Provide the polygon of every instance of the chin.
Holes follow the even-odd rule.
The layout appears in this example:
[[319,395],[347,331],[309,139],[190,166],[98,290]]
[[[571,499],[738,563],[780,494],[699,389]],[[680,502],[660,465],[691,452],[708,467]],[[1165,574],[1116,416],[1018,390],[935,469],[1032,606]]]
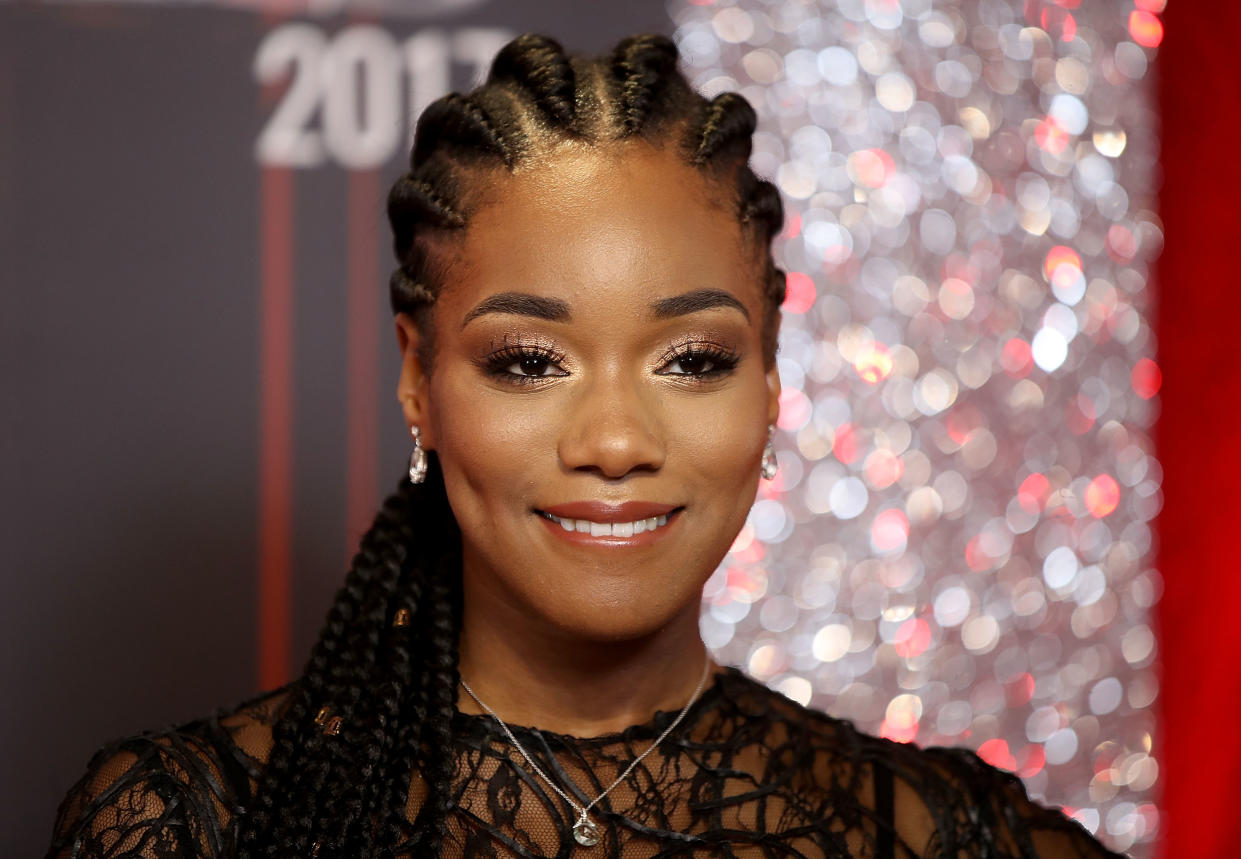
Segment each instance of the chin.
[[599,643],[635,642],[654,636],[688,615],[692,617],[695,628],[701,600],[701,586],[688,591],[679,600],[665,590],[661,591],[656,599],[652,599],[651,588],[617,588],[613,582],[611,587],[600,588],[601,593],[563,593],[563,597],[545,617],[568,638]]

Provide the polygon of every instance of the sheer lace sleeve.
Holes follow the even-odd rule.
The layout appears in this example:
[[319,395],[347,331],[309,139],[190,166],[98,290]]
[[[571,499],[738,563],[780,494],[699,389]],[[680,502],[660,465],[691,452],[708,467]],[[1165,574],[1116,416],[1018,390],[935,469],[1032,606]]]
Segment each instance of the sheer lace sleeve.
[[47,859],[182,859],[230,855],[235,829],[233,823],[248,804],[258,772],[270,746],[270,733],[277,697],[270,694],[229,712],[163,731],[147,733],[109,743],[92,757],[86,772],[71,789],[59,808]]
[[922,759],[910,768],[914,756],[898,752],[891,761],[895,781],[895,827],[909,843],[925,845],[918,856],[943,857],[970,855],[982,848],[1006,857],[1056,857],[1060,859],[1107,859],[1120,856],[1104,847],[1075,821],[1030,799],[1021,781],[1011,773],[994,768],[969,749],[936,747],[913,753]]

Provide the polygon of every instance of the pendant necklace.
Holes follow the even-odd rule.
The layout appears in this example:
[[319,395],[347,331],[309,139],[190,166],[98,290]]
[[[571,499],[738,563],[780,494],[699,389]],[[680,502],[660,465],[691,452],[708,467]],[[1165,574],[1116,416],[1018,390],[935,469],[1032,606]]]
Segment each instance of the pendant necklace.
[[574,840],[583,847],[592,847],[599,842],[599,828],[589,817],[590,810],[627,777],[645,757],[655,750],[683,719],[699,696],[709,675],[711,662],[708,658],[697,686],[687,702],[675,719],[669,724],[650,747],[631,762],[628,766],[608,787],[586,806],[581,806],[555,783],[535,762],[507,725],[472,689],[464,679],[460,680],[461,685],[474,701],[498,723],[511,743],[520,753],[530,767],[550,788],[570,805],[579,816],[572,829]]

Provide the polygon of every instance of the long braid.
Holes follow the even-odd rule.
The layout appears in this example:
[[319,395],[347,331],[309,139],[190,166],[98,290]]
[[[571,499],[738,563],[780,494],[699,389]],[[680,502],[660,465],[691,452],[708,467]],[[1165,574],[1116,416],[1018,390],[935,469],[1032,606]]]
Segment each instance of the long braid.
[[[417,604],[426,570],[407,567],[414,523],[422,510],[445,511],[448,507],[437,467],[434,480],[419,488],[405,482],[385,503],[363,542],[302,676],[292,689],[274,733],[274,745],[256,795],[256,804],[242,820],[238,841],[241,856],[372,856],[370,816],[388,813],[378,790],[400,718],[391,715],[400,709],[409,687],[419,684],[413,665],[423,660],[401,657],[406,647],[392,645],[388,632],[396,606],[406,608],[415,618],[408,629],[416,629],[418,615],[428,611]],[[442,546],[426,546],[431,557],[460,552],[456,526],[446,529],[442,525],[432,533],[442,536]],[[341,721],[339,735],[327,737],[315,718],[322,706]]]
[[[347,633],[344,649],[329,667],[327,691],[333,714],[341,719],[341,734],[329,738],[320,733],[317,738],[322,749],[314,786],[317,802],[314,808],[321,848],[330,848],[330,855],[368,856],[370,836],[365,830],[364,810],[374,803],[370,798],[384,743],[383,730],[377,710],[383,699],[369,688],[382,682],[380,645],[391,613],[389,606],[397,589],[411,536],[412,508],[408,494],[399,491],[378,518],[355,561],[355,570],[371,570],[371,584],[355,622]],[[319,776],[335,780],[343,770],[349,774],[343,785],[317,781]]]
[[433,788],[426,804],[427,809],[428,855],[438,855],[447,814],[451,809],[451,797],[448,789],[454,772],[455,761],[451,753],[451,720],[455,707],[459,679],[457,649],[457,639],[460,595],[459,572],[448,568],[447,563],[433,582],[429,638],[428,704],[427,723],[423,733],[427,781]]
[[[348,651],[347,637],[367,595],[366,580],[373,577],[373,569],[366,560],[376,550],[380,532],[403,518],[393,508],[397,506],[391,498],[379,513],[330,611],[327,622],[301,679],[291,690],[282,718],[274,729],[274,746],[257,793],[257,805],[244,820],[240,839],[243,855],[266,856],[282,855],[287,847],[309,853],[313,843],[310,837],[315,821],[315,801],[329,775],[330,763],[324,759],[322,730],[314,730],[313,720],[318,704],[331,686],[330,677],[337,662],[337,654]],[[283,840],[260,845],[261,832],[269,828],[283,833]]]
[[422,575],[409,575],[403,583],[402,592],[394,603],[393,620],[390,629],[390,674],[392,679],[385,702],[385,720],[391,729],[385,732],[383,789],[371,811],[380,820],[379,843],[385,845],[401,844],[411,837],[406,818],[406,807],[409,787],[414,773],[414,751],[420,739],[420,730],[425,721],[425,696],[421,694],[421,684],[412,684],[407,680],[415,674],[415,667],[424,664],[425,637],[421,627],[397,622],[398,612],[403,612],[411,622],[417,607],[422,604],[426,581]]
[[[425,484],[404,482],[386,502],[364,538],[301,678],[290,688],[254,802],[240,820],[239,853],[243,858],[437,856],[447,835],[455,773],[451,721],[456,706],[461,598],[461,545],[435,455]],[[388,282],[392,309],[412,315],[420,328],[423,364],[430,371],[434,349],[428,312],[446,280],[447,247],[463,234],[480,203],[480,177],[513,170],[537,157],[556,141],[571,139],[602,147],[633,139],[674,147],[684,160],[732,194],[737,219],[761,253],[759,276],[764,299],[763,340],[764,361],[773,361],[785,276],[774,264],[769,245],[784,223],[778,191],[747,166],[757,117],[742,97],[725,93],[709,101],[696,93],[677,69],[677,47],[664,36],[642,35],[623,40],[607,56],[595,59],[568,56],[554,39],[526,34],[499,51],[484,85],[467,94],[451,94],[431,104],[419,119],[407,172],[392,186],[387,205],[398,266]],[[315,716],[324,708],[341,719],[339,734],[327,736]],[[422,799],[412,820],[406,811],[415,779]],[[408,614],[409,624],[393,624],[398,610]]]

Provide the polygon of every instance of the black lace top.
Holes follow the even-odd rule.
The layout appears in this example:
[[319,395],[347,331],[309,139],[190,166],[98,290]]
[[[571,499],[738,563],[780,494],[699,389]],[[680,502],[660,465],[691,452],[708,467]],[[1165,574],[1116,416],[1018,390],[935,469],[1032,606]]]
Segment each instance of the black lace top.
[[[1072,820],[1029,801],[1019,780],[988,765],[970,751],[899,744],[862,734],[849,723],[800,706],[731,668],[717,675],[675,731],[594,809],[601,836],[598,845],[582,848],[572,838],[573,810],[532,772],[491,718],[458,713],[453,724],[457,747],[455,803],[444,855],[471,857],[1114,857]],[[271,744],[271,728],[284,695],[277,691],[204,720],[111,743],[97,753],[60,808],[49,857],[224,857],[233,855],[235,832]],[[516,736],[545,771],[584,806],[617,777],[676,716],[660,711],[648,722],[613,735],[583,739],[513,726]],[[417,782],[411,788],[410,811],[415,809],[420,792]]]

